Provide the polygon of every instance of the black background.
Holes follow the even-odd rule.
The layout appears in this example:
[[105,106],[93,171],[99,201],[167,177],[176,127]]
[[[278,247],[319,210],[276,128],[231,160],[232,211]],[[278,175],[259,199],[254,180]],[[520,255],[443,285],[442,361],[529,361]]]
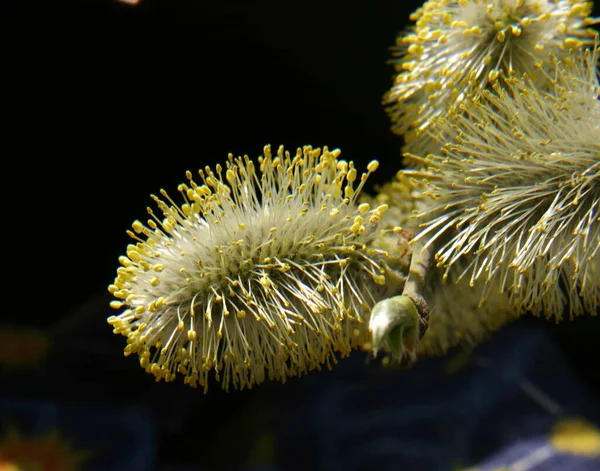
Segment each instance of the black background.
[[[397,33],[408,24],[408,15],[422,2],[381,0],[376,2],[258,0],[254,1],[144,0],[134,7],[109,0],[54,1],[41,4],[4,0],[0,15],[2,92],[3,230],[5,285],[3,318],[15,323],[33,323],[50,326],[96,294],[104,295],[129,240],[125,233],[134,219],[145,219],[150,194],[164,188],[175,196],[177,184],[185,180],[185,171],[224,161],[229,152],[257,157],[265,144],[284,145],[291,150],[303,145],[340,147],[343,157],[363,167],[374,158],[382,163],[369,185],[390,180],[401,165],[400,139],[389,131],[389,122],[379,101],[392,82],[393,67],[386,63]],[[599,318],[585,318],[555,326],[536,319],[523,321],[542,324],[553,333],[582,380],[598,394],[600,387],[598,360]],[[96,335],[112,337],[109,325]],[[120,351],[123,339],[115,339],[113,346]],[[144,385],[154,387],[150,377]]]

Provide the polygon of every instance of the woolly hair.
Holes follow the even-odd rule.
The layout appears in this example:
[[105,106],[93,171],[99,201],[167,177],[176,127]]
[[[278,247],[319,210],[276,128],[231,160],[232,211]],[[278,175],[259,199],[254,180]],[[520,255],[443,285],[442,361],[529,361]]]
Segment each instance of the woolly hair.
[[[419,356],[444,355],[450,347],[460,344],[469,348],[483,341],[488,335],[516,317],[515,311],[510,306],[508,296],[496,290],[483,301],[484,282],[471,286],[464,280],[457,282],[460,271],[459,266],[453,269],[448,280],[443,281],[443,270],[433,266],[428,276],[424,297],[430,309],[428,328],[416,351]],[[380,188],[375,200],[377,204],[386,204],[390,207],[383,216],[383,225],[384,229],[372,245],[384,250],[390,254],[385,261],[387,286],[399,294],[408,273],[412,247],[409,242],[419,231],[419,220],[413,216],[426,210],[431,201],[427,194],[427,186],[409,175],[410,171],[399,171],[396,180],[387,184]],[[402,231],[392,229],[395,225],[402,226]]]
[[225,389],[249,387],[267,378],[281,380],[336,361],[336,352],[343,356],[367,341],[368,330],[360,328],[383,289],[384,278],[381,263],[387,254],[367,246],[378,233],[384,204],[372,210],[368,204],[355,204],[369,173],[377,169],[377,161],[370,162],[356,189],[357,172],[352,162],[338,160],[339,150],[302,148],[293,156],[280,148],[275,158],[267,145],[256,169],[253,159],[229,157],[224,168],[217,164],[215,172],[208,167],[198,173],[203,184],[194,183],[191,172],[187,173],[188,183],[178,186],[184,202],[179,206],[161,189],[162,198],[152,196],[164,216],[162,220],[151,211],[147,226],[136,220],[128,233],[137,243],[128,247],[110,291],[118,300],[111,305],[123,312],[108,319],[117,333],[127,337],[126,355],[138,354],[141,366],[158,380],[173,381],[180,372],[188,384],[206,389],[211,370]]
[[521,74],[528,73],[531,80],[537,83],[539,89],[552,85],[537,71],[549,62],[549,53],[560,58],[566,56],[569,49],[593,44],[596,32],[588,27],[598,21],[590,17],[592,2],[573,0],[429,0],[410,17],[416,24],[410,33],[400,35],[393,53],[397,74],[394,84],[383,100],[392,122],[392,131],[405,137],[405,151],[422,155],[429,152],[438,152],[441,145],[424,132],[436,117],[443,116],[469,94],[476,95],[495,82],[500,72]]
[[508,293],[516,310],[560,319],[565,308],[571,317],[585,312],[595,313],[600,304],[600,117],[599,86],[597,74],[598,49],[575,52],[563,61],[554,59],[547,78],[555,84],[552,91],[539,90],[528,76],[510,75],[479,97],[465,101],[458,110],[436,124],[442,135],[455,135],[439,155],[430,155],[424,160],[434,175],[435,193],[439,200],[423,217],[429,220],[418,237],[427,237],[430,243],[444,239],[437,251],[438,264],[446,267],[446,274],[462,264],[460,277],[472,284],[481,279],[487,283],[486,293],[498,284],[502,292]]

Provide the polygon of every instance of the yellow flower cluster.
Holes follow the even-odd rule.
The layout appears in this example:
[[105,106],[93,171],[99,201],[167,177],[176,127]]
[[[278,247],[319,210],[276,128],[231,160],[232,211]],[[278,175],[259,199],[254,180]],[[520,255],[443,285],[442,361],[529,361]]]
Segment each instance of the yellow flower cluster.
[[568,49],[580,49],[591,45],[597,33],[589,27],[597,21],[589,17],[593,2],[573,0],[429,0],[410,17],[415,23],[411,31],[399,36],[394,52],[397,74],[394,85],[385,96],[384,103],[392,121],[392,131],[405,137],[407,152],[422,154],[438,150],[438,143],[425,132],[435,119],[443,116],[469,95],[476,95],[493,84],[501,73],[521,75],[525,73],[538,78],[537,87],[552,86],[538,70],[544,68],[550,54],[564,57]]
[[340,151],[305,147],[292,154],[280,148],[274,156],[269,145],[258,159],[230,156],[223,166],[200,169],[198,184],[190,171],[186,183],[180,185],[181,203],[177,203],[164,191],[153,198],[160,211],[144,223],[136,220],[128,233],[134,242],[128,246],[109,291],[116,297],[111,306],[120,312],[108,319],[115,332],[127,337],[126,355],[137,354],[142,367],[158,380],[173,381],[179,373],[187,384],[207,389],[212,376],[225,388],[243,389],[268,379],[282,380],[332,363],[356,348],[384,351],[403,364],[425,355],[442,354],[458,343],[474,344],[507,322],[528,312],[554,319],[597,311],[600,306],[600,114],[597,33],[593,30],[592,3],[575,0],[429,0],[412,15],[413,29],[400,35],[394,52],[397,76],[384,101],[395,132],[404,136],[407,167],[373,196],[361,195],[368,175],[379,166],[374,160],[360,177],[353,163],[339,160]]
[[152,213],[146,225],[136,220],[128,233],[136,243],[129,246],[110,290],[118,300],[111,305],[123,312],[108,319],[116,332],[127,337],[126,355],[138,354],[141,366],[159,380],[172,381],[179,372],[191,386],[208,387],[208,376],[211,371],[224,387],[243,388],[261,382],[266,378],[282,380],[334,362],[336,351],[343,356],[366,342],[368,333],[362,326],[375,302],[383,295],[385,279],[382,263],[387,255],[384,251],[368,246],[378,233],[385,204],[372,208],[368,203],[356,204],[356,199],[368,176],[378,165],[375,160],[367,166],[368,172],[359,176],[353,163],[338,160],[339,150],[302,148],[294,156],[280,148],[274,157],[268,145],[259,159],[229,157],[224,168],[199,170],[201,183],[196,183],[188,171],[188,183],[178,186],[184,203],[178,205],[164,191],[154,199],[162,214],[162,218]]
[[454,136],[439,154],[430,154],[424,161],[440,178],[434,183],[437,200],[425,213],[427,221],[420,235],[432,243],[447,235],[438,247],[437,260],[448,271],[466,259],[459,278],[467,278],[472,285],[478,280],[497,283],[500,291],[510,294],[514,310],[560,319],[565,311],[569,316],[596,312],[600,304],[600,105],[598,98],[600,90],[596,74],[598,49],[575,53],[564,60],[554,57],[547,66],[553,86],[552,91],[539,90],[530,77],[511,75],[502,79],[490,90],[485,90],[478,98],[465,101],[457,110],[436,124],[447,136]]

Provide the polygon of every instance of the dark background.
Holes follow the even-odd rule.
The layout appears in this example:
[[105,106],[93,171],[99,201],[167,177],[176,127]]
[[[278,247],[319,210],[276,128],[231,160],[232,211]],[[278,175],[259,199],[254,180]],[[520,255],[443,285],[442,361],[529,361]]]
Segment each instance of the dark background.
[[[368,188],[392,178],[401,165],[401,139],[391,133],[380,99],[393,81],[388,49],[420,1],[381,0],[376,2],[259,0],[255,1],[143,0],[135,7],[108,0],[62,0],[41,4],[4,1],[0,11],[3,137],[3,199],[6,290],[2,317],[12,323],[52,327],[86,302],[110,300],[105,288],[114,278],[119,258],[130,239],[124,234],[134,219],[145,219],[150,194],[164,188],[176,197],[176,185],[185,180],[185,172],[224,161],[229,152],[257,157],[266,143],[291,149],[307,144],[342,148],[342,157],[363,167],[374,158],[382,163]],[[556,326],[532,318],[523,321],[549,328],[582,381],[596,394],[600,394],[598,359],[599,318],[583,318]],[[118,395],[129,396],[139,387],[155,388],[152,378],[146,378],[133,359],[123,361]],[[95,339],[110,338],[108,346],[120,355],[124,339],[113,337],[104,320],[108,310],[92,322]],[[82,382],[91,381],[91,372],[76,370]],[[109,374],[102,381],[113,383]]]

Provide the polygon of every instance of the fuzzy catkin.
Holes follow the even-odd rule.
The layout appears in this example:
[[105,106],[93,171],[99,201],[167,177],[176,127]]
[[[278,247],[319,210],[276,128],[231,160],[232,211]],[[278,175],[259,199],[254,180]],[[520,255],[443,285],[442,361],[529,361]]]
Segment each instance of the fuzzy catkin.
[[372,209],[368,204],[357,205],[356,200],[369,174],[377,168],[376,160],[367,165],[368,172],[359,176],[352,162],[338,160],[340,150],[316,149],[307,146],[292,155],[281,148],[275,156],[268,145],[259,160],[230,156],[224,167],[206,168],[198,172],[202,183],[196,183],[188,171],[188,182],[178,187],[184,202],[178,205],[163,191],[154,199],[164,218],[152,214],[146,225],[137,220],[129,234],[136,242],[128,247],[110,291],[117,299],[111,305],[122,312],[108,320],[116,332],[127,337],[126,355],[137,354],[142,367],[158,380],[173,381],[180,373],[187,384],[207,389],[210,372],[224,387],[245,388],[269,378],[279,380],[336,362],[336,354],[343,356],[368,341],[367,332],[362,326],[372,307],[383,294],[385,279],[382,264],[387,254],[368,245],[378,232],[385,204]]
[[437,122],[436,126],[441,135],[452,136],[440,154],[430,154],[423,161],[435,176],[431,181],[437,202],[421,215],[425,227],[419,235],[434,244],[446,237],[437,251],[437,263],[449,270],[460,262],[463,277],[473,284],[480,280],[498,283],[502,292],[509,294],[516,310],[561,319],[565,310],[568,316],[596,312],[600,304],[600,108],[597,70],[598,52],[596,48],[572,53],[567,59],[554,58],[547,77],[553,84],[553,91],[539,90],[531,77],[513,74],[502,78],[491,91],[484,91],[480,97],[467,100],[453,113]]
[[570,49],[579,49],[593,45],[596,32],[589,27],[599,20],[590,17],[593,2],[572,0],[428,0],[410,17],[415,23],[410,31],[400,35],[393,53],[397,74],[393,85],[383,100],[392,123],[392,131],[404,137],[406,144],[403,151],[421,155],[431,152],[438,152],[441,145],[426,131],[434,120],[445,115],[469,95],[475,96],[495,83],[500,73],[521,75],[527,73],[539,90],[549,90],[553,87],[543,72],[550,63],[550,55],[560,59],[567,57]]

